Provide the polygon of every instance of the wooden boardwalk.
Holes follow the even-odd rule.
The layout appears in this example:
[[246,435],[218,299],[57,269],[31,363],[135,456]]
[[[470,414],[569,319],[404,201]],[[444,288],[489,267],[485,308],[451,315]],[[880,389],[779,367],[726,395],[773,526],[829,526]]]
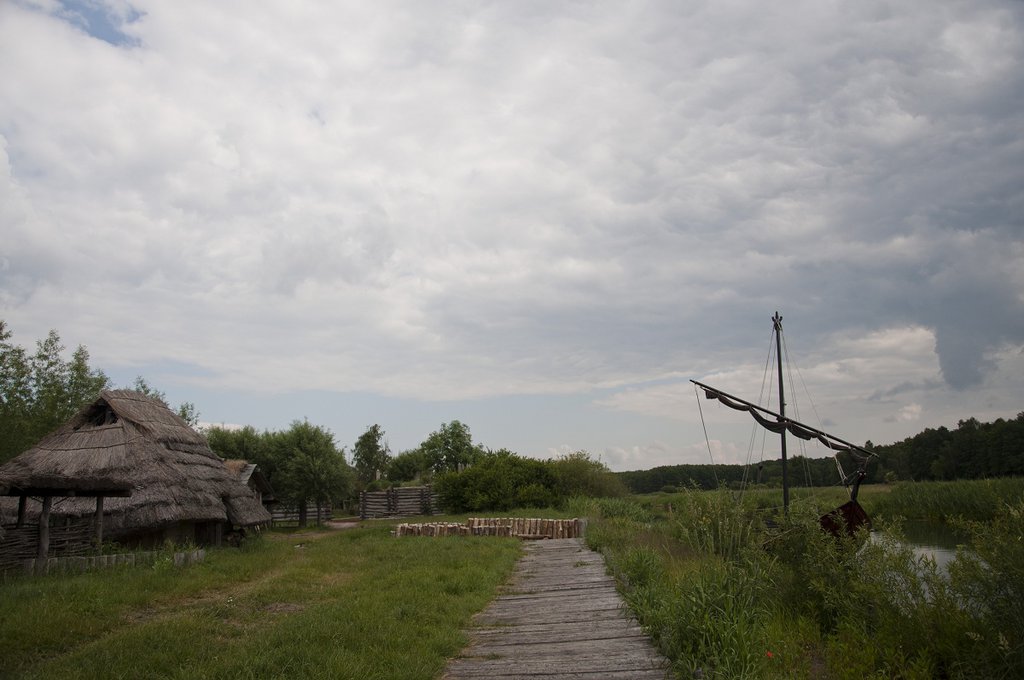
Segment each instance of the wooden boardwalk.
[[502,594],[474,619],[474,628],[467,631],[472,641],[459,657],[450,662],[443,677],[447,680],[480,679],[506,680],[520,678],[526,680],[562,679],[611,680],[640,680],[669,678],[668,661],[658,653],[626,608],[600,555],[586,548],[581,539],[555,539],[526,543],[526,556],[519,561],[513,578]]

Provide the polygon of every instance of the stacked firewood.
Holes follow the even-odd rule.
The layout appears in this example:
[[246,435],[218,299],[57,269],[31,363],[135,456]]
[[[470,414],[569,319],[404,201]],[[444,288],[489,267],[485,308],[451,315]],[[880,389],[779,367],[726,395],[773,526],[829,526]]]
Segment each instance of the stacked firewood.
[[512,536],[527,539],[575,538],[584,535],[585,519],[497,518],[470,518],[464,524],[445,522],[423,523],[404,523],[396,526],[395,536]]

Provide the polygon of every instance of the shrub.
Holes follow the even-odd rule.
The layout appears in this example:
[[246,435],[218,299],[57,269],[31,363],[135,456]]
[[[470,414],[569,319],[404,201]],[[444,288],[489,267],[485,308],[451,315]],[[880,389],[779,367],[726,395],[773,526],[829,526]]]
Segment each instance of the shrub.
[[485,454],[480,461],[461,472],[451,472],[440,475],[435,483],[442,507],[453,513],[489,510],[509,510],[519,506],[546,507],[557,501],[555,477],[547,464],[542,461],[520,457],[506,450]]

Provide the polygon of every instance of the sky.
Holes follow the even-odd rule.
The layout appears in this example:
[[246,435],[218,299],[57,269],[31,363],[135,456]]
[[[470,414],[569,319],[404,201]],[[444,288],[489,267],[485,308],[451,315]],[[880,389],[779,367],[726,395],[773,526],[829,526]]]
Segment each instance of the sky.
[[141,375],[173,403],[193,402],[205,423],[280,429],[303,417],[327,428],[348,448],[369,425],[380,424],[394,453],[415,447],[444,423],[460,419],[480,445],[545,458],[583,449],[616,470],[777,457],[777,442],[756,437],[748,416],[696,398],[692,378],[756,402],[762,389],[775,311],[781,312],[792,380],[788,413],[854,442],[892,443],[931,427],[1015,417],[1024,407],[1024,4],[1010,0],[804,1],[531,2],[234,2],[122,0],[0,0],[0,315],[26,348],[56,328],[69,351],[80,344],[119,387]]

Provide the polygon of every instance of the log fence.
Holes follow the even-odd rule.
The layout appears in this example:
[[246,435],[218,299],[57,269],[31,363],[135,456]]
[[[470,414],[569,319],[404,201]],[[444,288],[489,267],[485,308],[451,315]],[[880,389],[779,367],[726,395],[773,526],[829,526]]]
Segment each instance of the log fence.
[[[285,506],[274,506],[271,512],[272,518],[271,522],[273,526],[289,523],[297,523],[299,520],[299,507]],[[333,514],[333,510],[331,504],[325,504],[321,506],[318,520],[317,508],[315,503],[307,503],[306,511],[307,523],[322,523],[332,518]]]
[[428,485],[413,487],[398,487],[383,491],[369,492],[361,492],[360,497],[360,519],[372,519],[390,517],[404,517],[440,514],[437,494],[433,492],[432,487]]

